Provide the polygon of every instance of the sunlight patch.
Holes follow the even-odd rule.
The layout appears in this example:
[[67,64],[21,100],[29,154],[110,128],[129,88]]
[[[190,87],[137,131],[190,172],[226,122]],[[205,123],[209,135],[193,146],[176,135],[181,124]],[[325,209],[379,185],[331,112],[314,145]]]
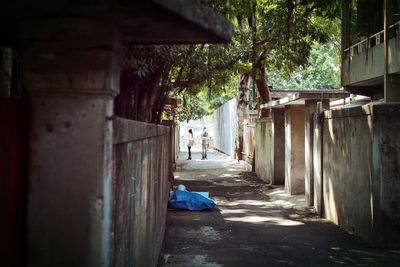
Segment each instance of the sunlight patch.
[[256,223],[267,222],[271,223],[275,225],[284,226],[295,226],[304,225],[304,223],[292,220],[290,220],[282,218],[275,217],[261,216],[245,216],[243,217],[236,217],[224,218],[225,220],[230,221],[237,222]]
[[250,212],[250,210],[246,209],[220,209],[222,215],[223,214],[238,214]]

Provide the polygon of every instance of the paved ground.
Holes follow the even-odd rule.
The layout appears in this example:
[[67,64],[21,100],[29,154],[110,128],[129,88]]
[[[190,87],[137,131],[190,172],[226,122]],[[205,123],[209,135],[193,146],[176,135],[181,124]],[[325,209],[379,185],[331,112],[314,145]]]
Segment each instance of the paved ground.
[[[320,219],[304,206],[304,200],[301,196],[291,197],[285,194],[281,188],[272,188],[262,183],[254,174],[243,171],[237,163],[228,159],[221,154],[211,153],[208,161],[202,161],[200,153],[195,152],[192,161],[183,160],[179,162],[178,169],[175,174],[176,184],[182,183],[191,191],[209,191],[211,197],[217,201],[217,209],[212,211],[194,212],[175,210],[170,209],[168,213],[166,234],[160,258],[159,266],[207,266],[211,267],[228,266],[243,266],[247,267],[260,266],[400,266],[400,251],[380,250],[369,247],[366,243],[345,232],[338,227],[324,220]],[[180,159],[187,159],[187,154],[183,153]]]

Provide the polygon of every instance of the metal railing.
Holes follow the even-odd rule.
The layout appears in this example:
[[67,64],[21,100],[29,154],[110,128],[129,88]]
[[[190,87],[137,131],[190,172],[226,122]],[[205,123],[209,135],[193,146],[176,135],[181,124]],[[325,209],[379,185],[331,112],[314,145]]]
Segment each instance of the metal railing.
[[[360,53],[367,50],[368,49],[378,45],[384,42],[384,30],[382,30],[368,37],[353,45],[348,48],[344,49],[344,53],[350,54],[350,58],[351,57]],[[389,27],[390,30],[395,30],[394,35],[395,33],[395,37],[400,35],[400,21],[399,21]]]

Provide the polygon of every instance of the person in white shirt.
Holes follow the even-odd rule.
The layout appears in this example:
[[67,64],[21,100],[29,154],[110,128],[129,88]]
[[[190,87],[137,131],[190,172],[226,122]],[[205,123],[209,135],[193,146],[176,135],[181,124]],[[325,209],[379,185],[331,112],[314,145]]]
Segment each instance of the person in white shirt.
[[187,146],[188,148],[188,156],[187,160],[191,160],[192,159],[191,154],[191,148],[194,144],[194,139],[192,129],[189,129],[188,140]]

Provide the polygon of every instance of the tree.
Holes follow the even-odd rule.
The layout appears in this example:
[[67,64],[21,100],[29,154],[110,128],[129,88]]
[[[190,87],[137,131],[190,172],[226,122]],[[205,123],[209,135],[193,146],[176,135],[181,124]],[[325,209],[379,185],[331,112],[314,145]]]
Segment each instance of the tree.
[[[240,108],[245,114],[249,102],[255,104],[255,90],[261,103],[269,100],[268,79],[268,72],[291,73],[298,65],[306,66],[312,46],[316,42],[326,42],[328,34],[322,20],[336,16],[339,10],[337,1],[309,0],[204,0],[203,3],[213,8],[229,19],[235,26],[236,30],[231,44],[223,45],[158,46],[135,46],[126,50],[125,68],[121,77],[121,95],[117,98],[115,107],[117,115],[133,119],[151,122],[159,122],[166,97],[170,95],[184,95],[193,97],[202,91],[206,91],[209,101],[226,91],[226,86],[234,77],[238,84],[237,88]],[[248,100],[248,90],[250,86],[253,92]]]

